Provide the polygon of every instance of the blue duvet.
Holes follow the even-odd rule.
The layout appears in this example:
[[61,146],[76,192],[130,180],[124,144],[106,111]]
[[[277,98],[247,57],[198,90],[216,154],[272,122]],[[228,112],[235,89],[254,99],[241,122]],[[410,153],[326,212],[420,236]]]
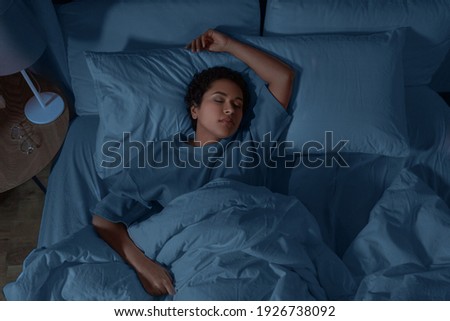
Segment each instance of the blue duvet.
[[450,210],[446,202],[449,195],[442,182],[436,189],[437,182],[428,181],[422,166],[415,166],[410,169],[403,169],[372,208],[369,221],[353,241],[341,260],[324,244],[315,219],[296,197],[273,193],[263,187],[255,187],[227,179],[217,179],[197,190],[174,199],[162,212],[131,226],[129,232],[136,244],[148,255],[167,267],[173,273],[177,292],[174,297],[154,298],[145,292],[134,272],[110,247],[99,238],[90,226],[53,245],[35,250],[29,255],[24,264],[24,271],[17,280],[4,288],[5,297],[10,300],[289,300],[336,300],[345,299],[368,300],[450,300],[450,251],[447,245],[450,240]]
[[[130,227],[129,232],[135,243],[148,255],[167,267],[173,273],[177,294],[166,299],[171,300],[336,300],[353,298],[356,288],[353,278],[343,263],[323,242],[317,222],[297,198],[274,193],[263,187],[255,187],[227,179],[217,179],[197,190],[174,199],[162,212]],[[145,300],[154,299],[143,290],[133,270],[95,234],[92,228],[87,227],[69,238],[47,248],[35,250],[26,260],[23,272],[17,281],[6,286],[4,292],[8,300],[92,300]]]
[[420,173],[417,167],[413,170],[404,169],[385,192],[372,211],[369,222],[352,243],[343,258],[344,262],[350,268],[359,284],[355,299],[362,300],[450,300],[450,222],[450,210],[447,205],[414,171]]

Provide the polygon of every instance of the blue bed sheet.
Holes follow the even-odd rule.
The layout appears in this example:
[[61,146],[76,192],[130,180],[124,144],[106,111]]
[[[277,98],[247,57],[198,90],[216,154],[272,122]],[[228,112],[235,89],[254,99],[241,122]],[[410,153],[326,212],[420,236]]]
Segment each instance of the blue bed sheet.
[[48,246],[59,241],[89,225],[92,219],[89,208],[99,202],[108,192],[107,185],[97,176],[94,164],[95,139],[99,121],[98,116],[83,116],[73,120],[71,124],[59,157],[50,174],[38,241],[38,247]]

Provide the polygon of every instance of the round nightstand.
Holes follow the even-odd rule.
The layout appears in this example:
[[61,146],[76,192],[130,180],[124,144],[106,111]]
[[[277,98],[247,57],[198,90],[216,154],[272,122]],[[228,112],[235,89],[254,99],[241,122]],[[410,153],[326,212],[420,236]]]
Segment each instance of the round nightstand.
[[4,97],[5,107],[0,110],[0,193],[15,187],[32,178],[46,167],[53,159],[63,143],[69,125],[69,111],[66,100],[61,90],[49,82],[34,74],[32,76],[41,92],[48,91],[54,92],[63,97],[65,108],[64,112],[54,121],[43,125],[33,124],[25,117],[24,108],[26,103],[33,95],[23,77],[18,73],[12,75],[0,77],[0,95]]

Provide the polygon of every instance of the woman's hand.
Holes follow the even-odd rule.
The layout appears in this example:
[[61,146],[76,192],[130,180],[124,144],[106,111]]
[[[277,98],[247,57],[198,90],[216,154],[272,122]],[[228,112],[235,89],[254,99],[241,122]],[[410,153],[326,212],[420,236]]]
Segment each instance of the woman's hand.
[[167,270],[162,266],[146,257],[142,257],[137,264],[134,266],[138,276],[145,290],[150,294],[154,296],[169,295],[174,295],[175,291],[172,278]]
[[129,236],[126,226],[121,223],[113,223],[98,215],[93,215],[92,223],[99,236],[103,239],[129,264],[134,268],[145,290],[151,295],[158,296],[170,294],[174,295],[175,291],[172,278],[167,270],[147,257],[134,243]]
[[209,29],[201,35],[190,42],[190,43],[185,47],[193,52],[197,52],[201,51],[206,50],[214,52],[222,52],[227,51],[229,45],[232,39],[226,35],[213,29]]

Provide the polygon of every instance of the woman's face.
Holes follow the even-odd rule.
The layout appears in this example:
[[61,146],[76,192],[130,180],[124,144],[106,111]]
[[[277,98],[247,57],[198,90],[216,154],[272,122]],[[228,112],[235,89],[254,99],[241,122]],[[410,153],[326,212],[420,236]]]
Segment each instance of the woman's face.
[[233,135],[238,129],[242,119],[243,113],[243,94],[239,86],[232,81],[227,79],[220,79],[213,82],[210,87],[203,95],[200,106],[191,106],[191,113],[192,117],[197,120],[196,137],[196,144],[203,145],[216,142],[222,139]]

